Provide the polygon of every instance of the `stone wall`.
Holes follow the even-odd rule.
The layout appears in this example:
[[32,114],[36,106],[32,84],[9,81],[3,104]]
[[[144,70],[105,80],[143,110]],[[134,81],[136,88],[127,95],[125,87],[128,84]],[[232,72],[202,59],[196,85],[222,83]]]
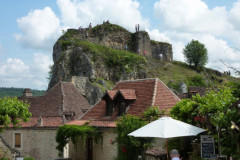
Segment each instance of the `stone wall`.
[[76,34],[75,37],[75,38],[83,40],[86,40],[90,42],[99,44],[105,46],[111,47],[117,49],[125,49],[125,45],[126,45],[128,46],[128,50],[131,50],[131,44],[130,46],[131,38],[131,33],[124,29],[120,27],[118,27],[118,29],[113,30],[109,30],[109,27],[115,28],[117,25],[111,24],[106,24],[106,23],[95,27],[98,29],[90,29],[86,28],[81,30],[68,29],[68,33],[69,31],[74,32],[78,32],[77,36]]
[[3,157],[8,159],[11,160],[15,160],[15,156],[12,152],[11,154],[11,151],[8,147],[2,140],[2,138],[0,138],[0,158],[4,158]]
[[132,40],[131,40],[134,47],[132,48],[135,50],[132,50],[138,54],[149,57],[152,57],[152,53],[150,43],[150,38],[147,32],[143,31],[137,31],[139,32],[135,32],[132,37]]
[[168,43],[157,42],[153,43],[155,42],[153,40],[151,44],[152,57],[156,59],[167,61],[171,61],[173,60],[172,45]]
[[36,160],[53,160],[57,158],[58,158],[58,152],[56,149],[57,144],[55,139],[57,128],[53,129],[40,129],[36,128],[32,129],[25,129],[21,128],[23,129],[19,129],[13,130],[15,129],[9,129],[5,130],[2,134],[3,139],[11,146],[14,147],[14,133],[21,133],[22,146],[21,148],[17,148],[20,152],[20,156],[23,157],[32,157]]
[[[116,136],[116,135],[111,129],[107,129],[107,130],[102,131],[103,140],[101,144],[101,140],[97,143],[96,144],[93,140],[93,145],[92,150],[93,160],[112,160],[117,157],[117,146],[113,144],[111,144],[111,140],[114,140]],[[84,141],[80,140],[75,147],[71,142],[69,146],[70,151],[69,155],[72,160],[85,159],[87,158],[87,152],[86,143],[83,143],[83,142]]]

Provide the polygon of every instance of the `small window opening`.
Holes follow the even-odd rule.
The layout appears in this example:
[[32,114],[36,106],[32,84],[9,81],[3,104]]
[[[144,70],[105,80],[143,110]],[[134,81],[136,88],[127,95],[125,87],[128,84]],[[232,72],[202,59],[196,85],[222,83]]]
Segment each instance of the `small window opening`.
[[15,148],[21,148],[21,133],[15,133]]
[[113,102],[109,101],[106,101],[106,116],[111,116],[113,113]]
[[126,106],[125,102],[120,102],[119,107],[119,111],[118,115],[120,116],[126,113]]

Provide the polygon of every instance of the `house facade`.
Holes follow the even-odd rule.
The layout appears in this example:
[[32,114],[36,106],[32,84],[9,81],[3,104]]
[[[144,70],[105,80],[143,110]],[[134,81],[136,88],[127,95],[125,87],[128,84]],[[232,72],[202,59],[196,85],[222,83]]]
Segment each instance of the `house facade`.
[[35,97],[32,96],[31,90],[25,89],[22,97],[19,97],[20,100],[24,100],[30,104],[29,110],[32,114],[30,121],[19,124],[22,127],[18,128],[9,128],[4,131],[1,135],[4,140],[13,148],[17,149],[19,152],[21,157],[32,157],[36,160],[53,160],[58,158],[58,152],[56,149],[57,144],[55,138],[58,127],[72,120],[80,118],[87,110],[91,108],[91,107],[87,101],[80,93],[71,82],[60,82],[46,92],[43,96]]
[[117,135],[113,131],[116,126],[116,121],[124,114],[131,114],[137,116],[143,116],[143,112],[148,108],[152,106],[158,107],[160,111],[163,111],[165,115],[169,115],[169,111],[180,99],[163,83],[159,79],[155,78],[156,79],[143,79],[131,81],[124,81],[118,82],[114,88],[106,92],[100,101],[87,112],[84,114],[80,120],[75,120],[68,123],[69,124],[78,125],[82,125],[88,122],[88,125],[98,127],[102,134],[103,139],[103,143],[95,143],[92,139],[88,139],[85,143],[80,140],[75,146],[70,143],[69,146],[69,156],[72,160],[76,160],[80,157],[84,159],[91,160],[112,160],[117,157],[117,146],[111,143]]

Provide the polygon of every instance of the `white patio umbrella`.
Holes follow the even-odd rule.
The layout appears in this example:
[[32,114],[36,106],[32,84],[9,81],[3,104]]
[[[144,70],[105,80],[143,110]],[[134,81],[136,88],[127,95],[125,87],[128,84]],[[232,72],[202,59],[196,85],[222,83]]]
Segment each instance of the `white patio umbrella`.
[[170,117],[162,117],[157,120],[150,123],[128,134],[129,136],[140,137],[150,137],[167,138],[167,155],[168,153],[168,138],[178,137],[189,136],[195,136],[200,133],[205,131],[205,130],[200,128],[174,119]]

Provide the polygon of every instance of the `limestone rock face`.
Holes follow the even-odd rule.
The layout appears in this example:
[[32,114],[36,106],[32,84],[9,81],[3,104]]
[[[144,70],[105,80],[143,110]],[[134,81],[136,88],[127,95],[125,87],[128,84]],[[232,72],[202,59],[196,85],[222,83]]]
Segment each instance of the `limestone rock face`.
[[[107,85],[98,80],[101,79],[108,80],[115,83],[120,80],[130,80],[147,78],[147,67],[143,68],[138,66],[129,68],[128,63],[124,66],[113,66],[109,67],[106,63],[106,59],[100,57],[105,55],[102,53],[95,53],[94,50],[84,48],[84,46],[78,45],[76,44],[81,41],[87,41],[96,44],[109,47],[120,50],[125,50],[151,58],[161,59],[158,55],[163,54],[162,60],[166,60],[167,61],[172,60],[172,49],[170,43],[169,45],[160,43],[153,45],[147,32],[143,31],[132,33],[119,26],[105,23],[105,24],[97,26],[91,29],[87,28],[79,30],[75,29],[69,29],[55,44],[53,48],[53,59],[54,63],[52,73],[52,77],[48,87],[49,89],[60,81],[65,81],[72,82],[87,99],[91,105],[95,104],[102,96],[105,89],[107,89]],[[100,84],[101,88],[100,90],[98,84]]]
[[72,78],[72,82],[80,92],[88,101],[91,105],[93,105],[97,103],[101,98],[103,96],[103,92],[97,87],[92,84],[87,77],[83,77],[73,76]]

